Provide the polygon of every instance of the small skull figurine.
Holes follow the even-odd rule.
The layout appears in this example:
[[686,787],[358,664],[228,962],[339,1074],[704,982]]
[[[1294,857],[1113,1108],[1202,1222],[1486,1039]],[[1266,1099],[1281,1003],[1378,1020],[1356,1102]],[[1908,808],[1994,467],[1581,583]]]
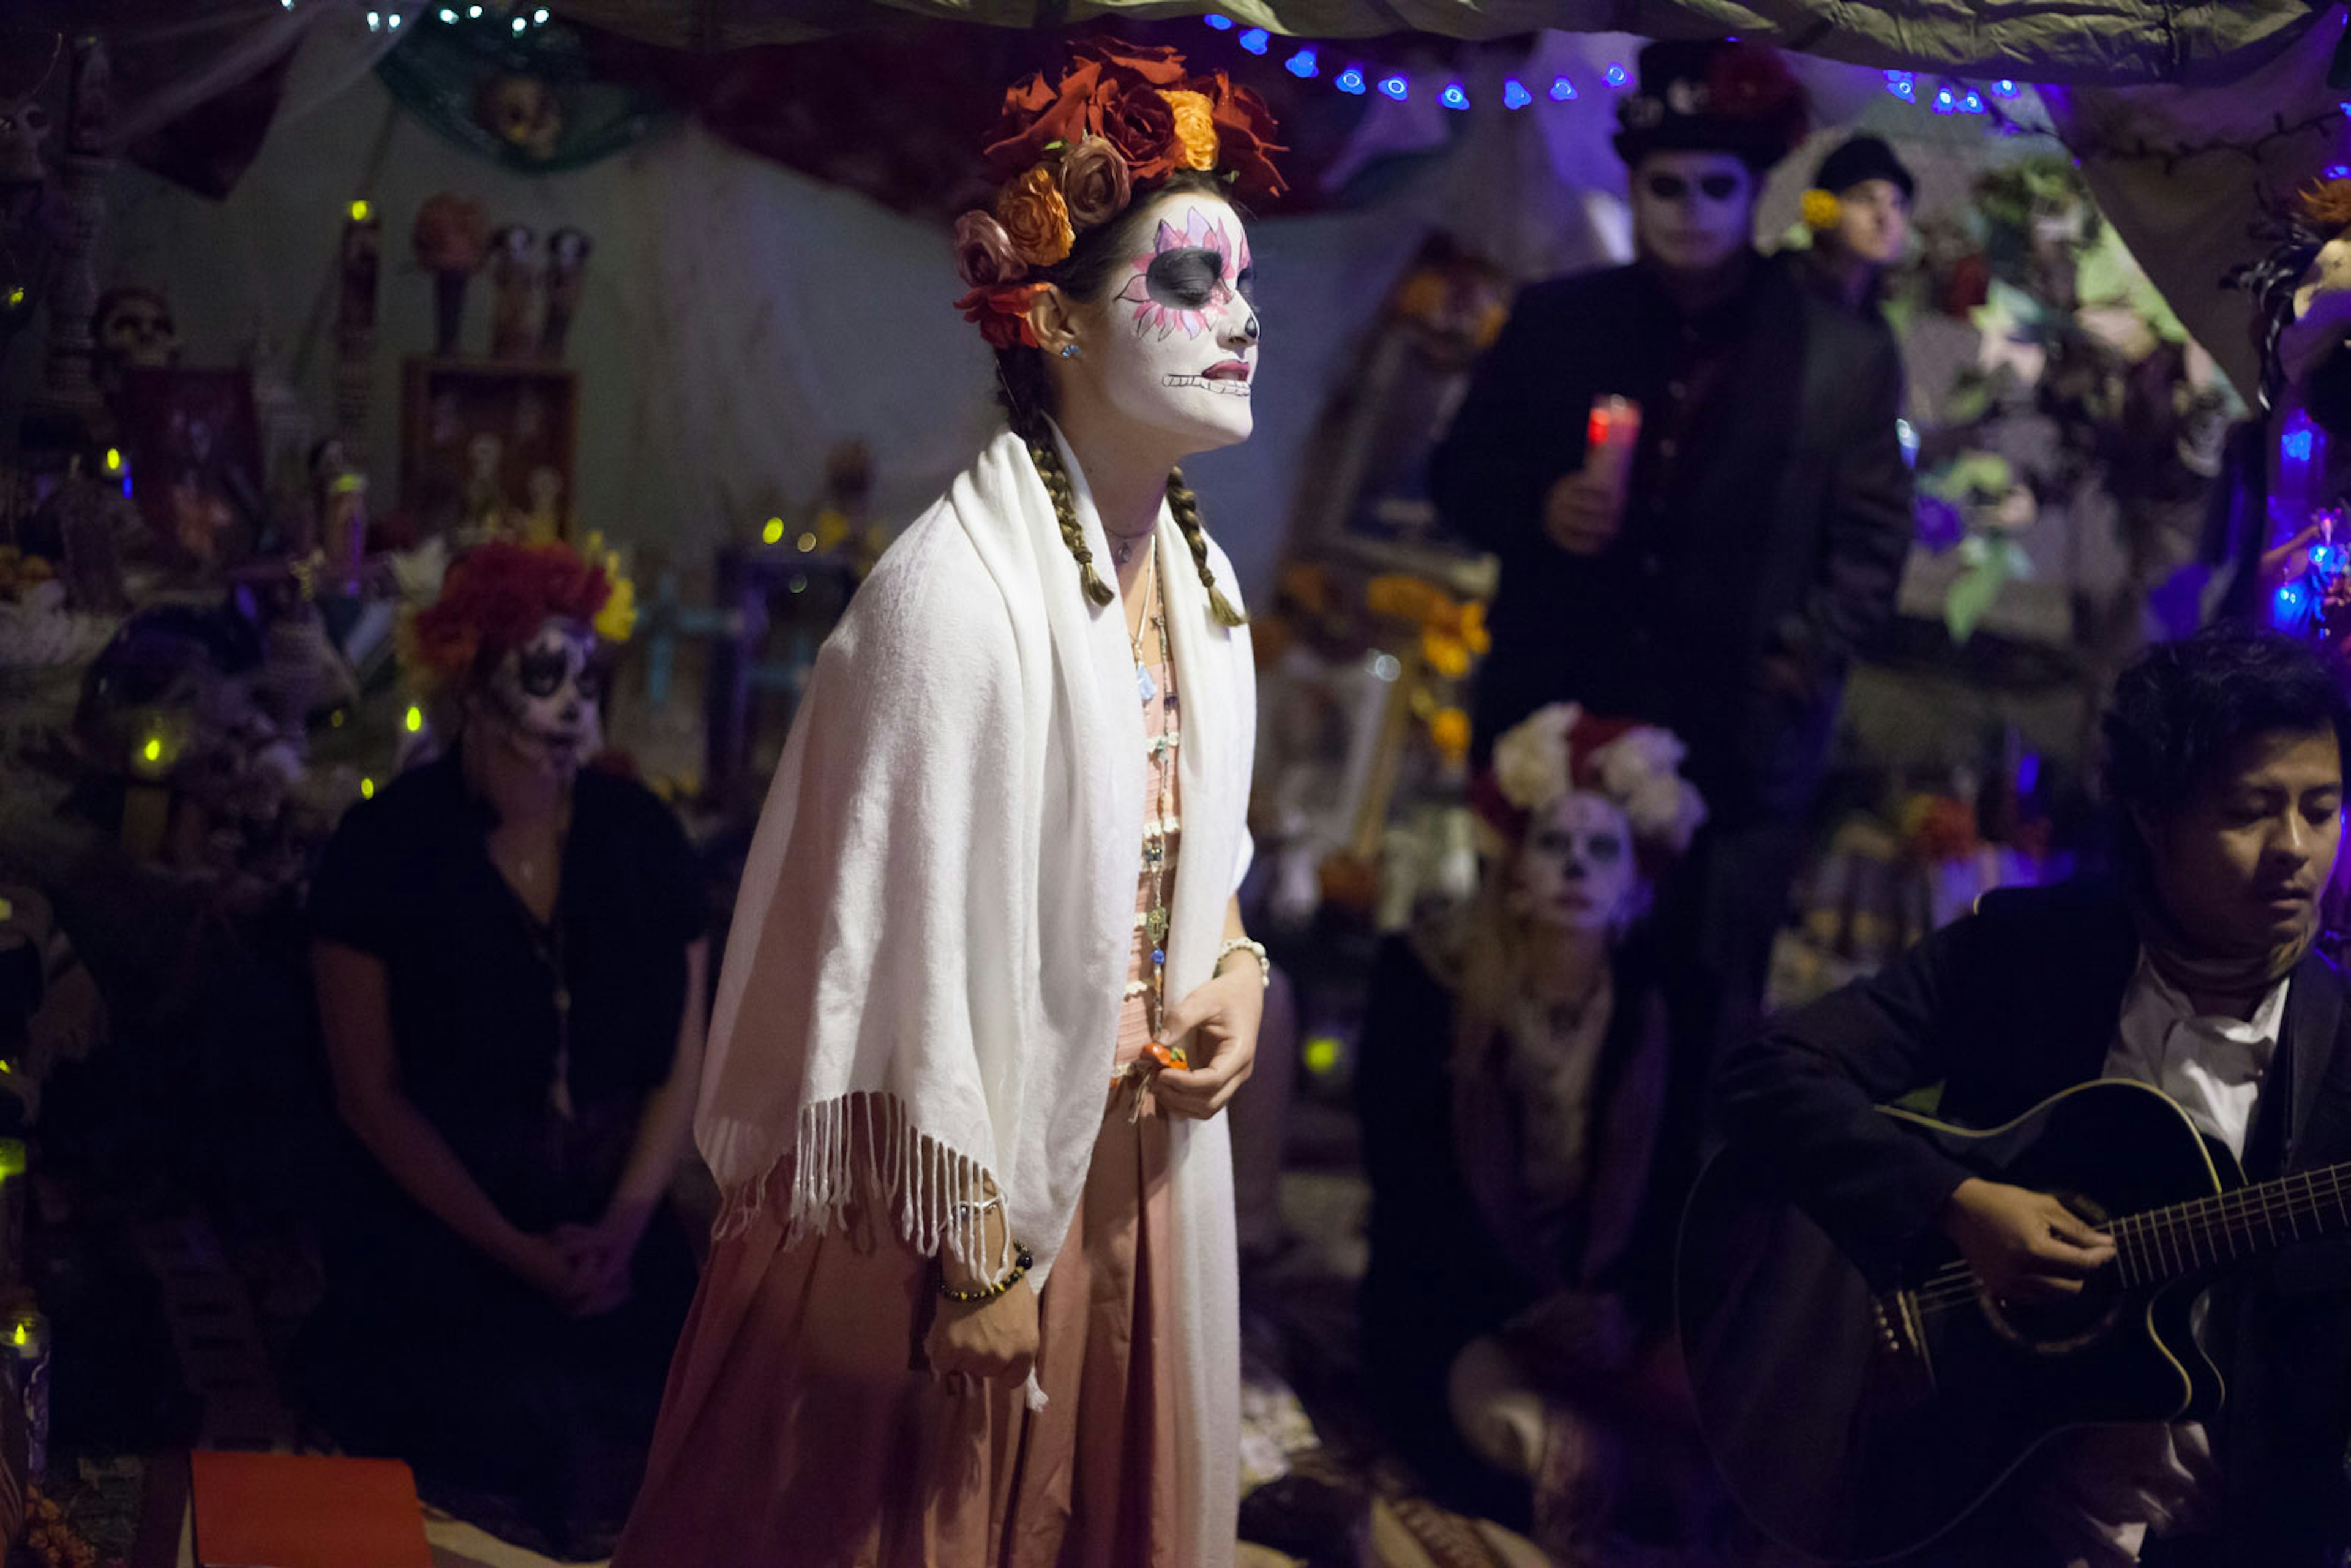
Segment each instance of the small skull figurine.
[[117,372],[127,368],[166,368],[177,363],[181,346],[171,308],[161,293],[139,285],[111,288],[100,298],[93,316],[92,335],[109,372]]
[[0,187],[41,184],[47,175],[41,151],[53,128],[50,113],[37,102],[27,99],[0,106]]
[[485,82],[476,96],[473,112],[477,124],[507,145],[537,161],[552,157],[561,135],[563,121],[561,106],[553,89],[548,83],[533,77],[509,75],[494,77]]

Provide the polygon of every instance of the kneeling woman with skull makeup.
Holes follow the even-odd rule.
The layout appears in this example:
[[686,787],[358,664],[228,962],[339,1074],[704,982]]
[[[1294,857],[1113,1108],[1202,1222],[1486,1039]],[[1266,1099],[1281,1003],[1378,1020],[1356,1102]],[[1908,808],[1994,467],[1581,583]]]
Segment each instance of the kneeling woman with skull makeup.
[[1217,1568],[1235,1553],[1238,1340],[1228,1103],[1252,1067],[1266,973],[1237,913],[1255,725],[1252,657],[1229,574],[1174,465],[1249,435],[1259,332],[1245,226],[1228,193],[1274,188],[1262,105],[1219,76],[1191,78],[1174,51],[1091,41],[1056,86],[1039,77],[1012,90],[988,156],[1004,184],[995,210],[957,225],[967,312],[995,349],[1010,423],[887,552],[822,650],[754,841],[719,989],[697,1135],[728,1202],[669,1388],[643,1493],[615,1561],[622,1568],[924,1563]]
[[698,870],[677,821],[642,786],[581,767],[599,751],[599,631],[625,637],[628,614],[607,577],[564,547],[494,544],[454,562],[436,602],[402,628],[403,667],[455,744],[350,810],[326,852],[309,897],[319,998],[339,1109],[362,1152],[353,1214],[329,1237],[329,1295],[307,1349],[322,1416],[346,1448],[407,1458],[430,1484],[513,1496],[559,1548],[607,1549],[629,1505],[695,1271],[686,1232],[663,1202],[685,1145],[700,1062],[706,909]]
[[[1554,704],[1502,736],[1472,793],[1486,864],[1479,897],[1387,946],[1368,1001],[1357,1086],[1372,1200],[1370,1265],[1360,1292],[1364,1358],[1391,1434],[1437,1492],[1465,1508],[1508,1512],[1531,1497],[1537,1538],[1564,1563],[1590,1562],[1618,1500],[1614,1476],[1625,1460],[1675,1454],[1669,1298],[1672,1207],[1656,1191],[1670,1066],[1664,1008],[1644,925],[1652,877],[1683,852],[1706,812],[1678,768],[1682,746],[1667,732]],[[1668,1465],[1669,1500],[1682,1478]]]

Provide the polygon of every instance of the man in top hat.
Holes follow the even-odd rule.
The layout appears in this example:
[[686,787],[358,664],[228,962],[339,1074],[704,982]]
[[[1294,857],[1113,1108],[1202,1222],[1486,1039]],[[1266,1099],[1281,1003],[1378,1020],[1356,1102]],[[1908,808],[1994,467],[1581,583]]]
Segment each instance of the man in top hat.
[[[1680,990],[1697,1008],[1679,1033],[1701,1058],[1753,1018],[1827,751],[1847,660],[1887,622],[1911,531],[1911,486],[1896,432],[1901,367],[1886,330],[1807,289],[1792,264],[1763,259],[1751,245],[1761,179],[1805,134],[1803,93],[1773,52],[1748,44],[1660,42],[1643,49],[1638,91],[1621,103],[1616,145],[1628,168],[1636,260],[1525,287],[1431,464],[1432,494],[1452,525],[1500,557],[1501,577],[1474,717],[1479,747],[1542,705],[1565,700],[1667,727],[1688,742],[1687,773],[1714,816],[1660,910],[1666,936],[1692,968]],[[1595,402],[1616,395],[1638,406],[1637,439],[1619,446],[1630,421],[1595,417]]]
[[1880,282],[1886,271],[1900,260],[1909,241],[1916,180],[1887,142],[1878,137],[1863,134],[1850,137],[1823,159],[1803,200],[1803,217],[1816,236],[1810,253],[1810,277],[1816,288],[1848,308],[1876,316]]

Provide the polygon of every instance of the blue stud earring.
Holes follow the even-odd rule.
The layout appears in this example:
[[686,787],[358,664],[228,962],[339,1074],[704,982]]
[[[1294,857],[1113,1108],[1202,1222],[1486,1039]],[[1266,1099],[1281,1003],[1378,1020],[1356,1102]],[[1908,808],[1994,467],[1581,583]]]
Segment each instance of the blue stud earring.
[[1080,345],[1074,341],[1063,345],[1060,350],[1060,357],[1066,359],[1077,357],[1081,351]]

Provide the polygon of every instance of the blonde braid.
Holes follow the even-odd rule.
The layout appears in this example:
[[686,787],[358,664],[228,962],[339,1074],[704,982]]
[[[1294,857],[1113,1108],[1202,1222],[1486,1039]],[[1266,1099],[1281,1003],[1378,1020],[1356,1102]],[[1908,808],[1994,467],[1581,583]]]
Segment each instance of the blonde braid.
[[1226,627],[1238,627],[1247,624],[1247,618],[1236,609],[1217,586],[1208,558],[1207,538],[1200,520],[1197,498],[1184,481],[1180,469],[1170,469],[1166,490],[1171,512],[1193,556],[1202,585],[1207,592],[1214,619]]
[[1050,436],[1037,420],[1028,420],[1016,429],[1027,446],[1033,464],[1050,497],[1062,538],[1080,569],[1082,588],[1090,601],[1104,608],[1115,602],[1116,595],[1099,575],[1076,513],[1073,490],[1068,474]]

